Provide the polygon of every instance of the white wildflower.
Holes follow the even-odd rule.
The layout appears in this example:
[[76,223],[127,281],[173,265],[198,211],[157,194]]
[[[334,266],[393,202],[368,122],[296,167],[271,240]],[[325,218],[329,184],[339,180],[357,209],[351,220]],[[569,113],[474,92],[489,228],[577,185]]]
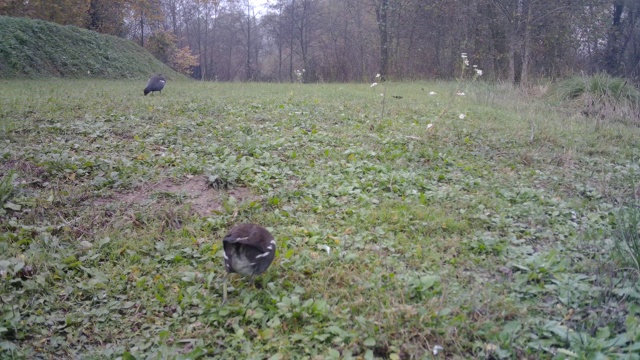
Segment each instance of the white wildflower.
[[482,70],[478,69],[474,69],[477,75],[478,76],[482,76],[483,72]]
[[436,95],[437,93],[433,91],[432,91],[428,94],[431,95]]
[[457,92],[456,95],[461,96],[465,96],[465,93],[463,92]]
[[331,248],[327,245],[318,245],[318,249],[321,250],[323,250],[327,252],[327,255],[330,255]]
[[373,87],[379,84],[377,82],[373,82],[375,83],[372,83],[370,87]]
[[427,124],[426,128],[429,129],[434,126],[432,125],[434,124],[430,123],[428,124]]
[[385,94],[381,93],[380,96],[384,97],[384,95]]
[[379,79],[381,76],[379,73],[378,74],[377,73],[375,77]]
[[467,58],[467,53],[462,53],[461,56],[464,60],[465,59]]
[[498,347],[494,344],[490,344],[492,343],[485,345],[485,350],[487,353],[491,353],[496,351]]
[[459,119],[465,119],[466,115],[462,113],[459,115]]
[[438,345],[435,345],[433,349],[433,355],[436,356],[440,351],[444,350],[442,346]]
[[465,58],[464,61],[465,66],[469,66],[469,62],[468,59]]

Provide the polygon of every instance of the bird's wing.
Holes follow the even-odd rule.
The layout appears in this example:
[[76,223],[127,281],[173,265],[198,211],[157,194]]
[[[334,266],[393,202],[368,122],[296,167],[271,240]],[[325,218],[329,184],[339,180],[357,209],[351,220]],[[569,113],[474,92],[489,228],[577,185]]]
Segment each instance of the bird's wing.
[[[249,225],[245,226],[241,226],[228,233],[223,240],[223,242],[237,243],[254,247],[263,252],[271,250],[273,246],[269,250],[268,247],[274,244],[272,244],[273,237],[260,228],[254,225]],[[258,241],[262,235],[263,241]],[[268,239],[267,242],[263,239]]]

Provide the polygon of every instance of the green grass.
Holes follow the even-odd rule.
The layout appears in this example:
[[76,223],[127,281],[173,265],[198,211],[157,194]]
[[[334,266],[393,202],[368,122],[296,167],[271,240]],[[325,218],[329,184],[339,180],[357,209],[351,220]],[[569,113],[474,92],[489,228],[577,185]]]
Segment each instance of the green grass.
[[155,58],[150,53],[131,41],[71,26],[62,26],[54,23],[38,20],[0,16],[0,78],[31,78],[54,77],[77,78],[146,78],[153,73],[163,73],[171,79],[184,78]]
[[[640,290],[636,271],[621,259],[614,243],[621,225],[620,208],[633,203],[638,166],[638,128],[615,122],[597,127],[579,114],[503,87],[477,83],[468,87],[466,96],[455,96],[455,83],[386,83],[385,117],[381,119],[381,89],[367,84],[300,85],[170,82],[161,95],[142,97],[143,81],[5,81],[0,83],[0,170],[2,188],[3,208],[0,213],[0,358],[101,358],[140,358],[301,359],[414,359],[431,358],[437,345],[440,358],[636,358],[640,344]],[[233,225],[249,221],[266,225],[278,240],[278,254],[271,268],[253,283],[232,275],[229,302],[221,307],[222,236]]]

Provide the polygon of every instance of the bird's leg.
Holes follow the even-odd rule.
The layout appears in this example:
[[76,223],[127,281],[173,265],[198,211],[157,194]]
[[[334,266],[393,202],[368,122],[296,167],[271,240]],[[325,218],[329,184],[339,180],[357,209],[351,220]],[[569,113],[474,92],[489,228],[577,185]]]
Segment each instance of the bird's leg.
[[225,272],[225,274],[223,278],[223,297],[222,304],[220,305],[224,305],[226,303],[227,299],[227,279],[228,273]]
[[255,272],[251,274],[249,278],[249,283],[252,285],[253,289],[257,289],[257,287],[255,281],[255,276],[256,276]]

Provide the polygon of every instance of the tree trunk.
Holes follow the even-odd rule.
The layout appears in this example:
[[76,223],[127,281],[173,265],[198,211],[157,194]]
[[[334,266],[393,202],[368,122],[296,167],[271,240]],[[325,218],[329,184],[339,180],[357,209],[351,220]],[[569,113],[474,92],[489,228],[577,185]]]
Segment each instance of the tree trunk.
[[99,31],[102,21],[101,16],[100,7],[98,3],[98,0],[92,0],[90,1],[89,12],[89,29],[96,31]]
[[307,16],[307,12],[308,0],[302,0],[302,13],[300,17],[299,36],[299,40],[301,53],[302,57],[303,67],[302,71],[304,72],[303,77],[306,81],[306,74],[308,66],[308,57],[307,59],[308,46],[306,33],[307,23],[306,25]]
[[520,80],[521,84],[525,86],[529,85],[529,68],[531,53],[531,34],[533,25],[532,22],[533,21],[532,16],[533,12],[532,11],[533,5],[528,0],[524,2],[527,9],[527,15],[525,23],[523,50],[522,64]]
[[508,80],[510,84],[516,84],[515,72],[516,74],[515,63],[515,59],[516,53],[515,49],[516,43],[514,34],[510,34],[509,37],[508,60]]
[[170,9],[171,22],[172,26],[172,30],[174,35],[178,36],[177,16],[177,7],[176,2],[175,0],[171,2]]
[[209,23],[210,13],[209,4],[208,0],[203,2],[204,10],[204,39],[202,42],[202,61],[205,65],[203,68],[201,65],[202,70],[202,74],[201,78],[204,80],[209,80],[209,71],[208,64],[209,66],[208,55],[209,55],[208,50],[208,46],[207,46],[209,39]]
[[379,72],[381,81],[387,80],[386,79],[388,71],[389,55],[389,48],[388,25],[388,16],[389,0],[380,0],[376,7],[376,13],[380,35],[380,68]]
[[609,31],[607,42],[607,49],[605,57],[605,69],[612,75],[620,75],[620,61],[621,55],[620,38],[622,34],[622,16],[624,9],[624,4],[620,1],[616,1],[613,8],[613,17],[611,27]]
[[144,10],[141,10],[140,15],[140,20],[141,36],[141,40],[140,38],[141,43],[141,47],[144,47]]
[[294,51],[293,46],[294,40],[294,36],[293,36],[295,28],[295,0],[291,0],[291,6],[290,13],[291,11],[290,22],[290,34],[289,32],[290,40],[290,51],[289,68],[289,72],[290,82],[292,83],[294,82],[293,73],[293,57]]
[[205,63],[206,58],[203,59],[202,43],[201,24],[200,4],[197,2],[196,7],[197,10],[196,15],[197,22],[196,23],[197,27],[197,31],[196,36],[197,42],[198,56],[201,69],[200,80],[204,80],[205,78],[204,76],[206,72],[206,61]]
[[252,81],[251,60],[251,6],[249,2],[247,2],[247,38],[246,69],[245,67],[246,75],[246,81]]

